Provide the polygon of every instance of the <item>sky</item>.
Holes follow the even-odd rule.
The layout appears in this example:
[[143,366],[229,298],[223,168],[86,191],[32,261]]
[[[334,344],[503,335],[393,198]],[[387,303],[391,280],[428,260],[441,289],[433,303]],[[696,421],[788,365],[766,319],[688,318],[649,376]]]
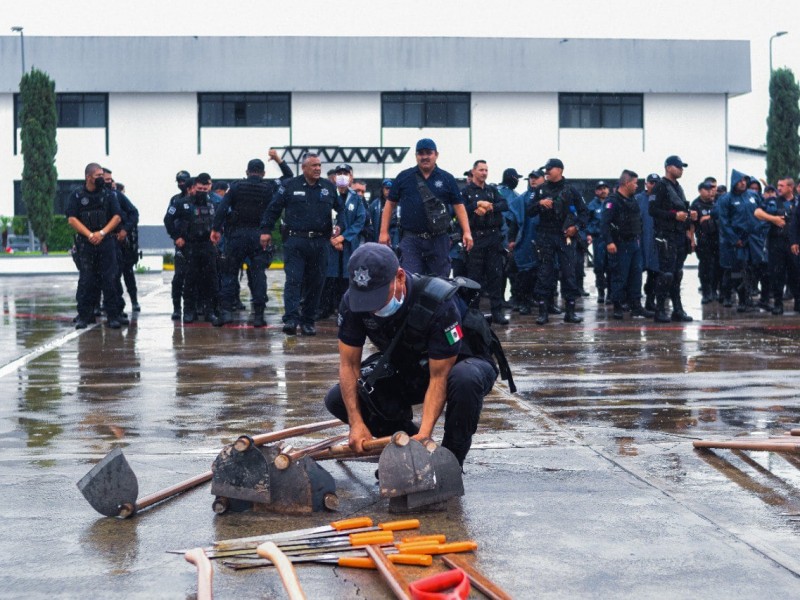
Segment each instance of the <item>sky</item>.
[[[773,40],[773,68],[787,67],[800,76],[800,3],[796,0],[561,0],[335,0],[308,0],[281,2],[266,0],[230,0],[213,3],[184,0],[105,0],[101,3],[76,0],[0,0],[0,35],[12,35],[11,26],[23,26],[25,36],[89,35],[306,36],[416,36],[701,39],[749,40],[751,44],[751,93],[731,99],[729,106],[729,143],[756,148],[765,144],[768,108],[769,40],[779,30],[789,34]],[[3,61],[2,68],[18,68]]]

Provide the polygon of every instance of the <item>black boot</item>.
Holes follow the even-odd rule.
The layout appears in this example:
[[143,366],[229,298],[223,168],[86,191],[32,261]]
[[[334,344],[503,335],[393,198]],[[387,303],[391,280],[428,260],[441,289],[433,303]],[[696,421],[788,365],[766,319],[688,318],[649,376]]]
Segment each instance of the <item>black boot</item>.
[[492,316],[492,323],[499,325],[508,325],[509,321],[504,315],[501,309],[493,310],[491,314]]
[[547,302],[543,301],[538,301],[538,307],[539,315],[535,322],[539,325],[543,325],[549,323],[548,307]]
[[783,304],[783,298],[781,297],[780,299],[776,297],[774,305],[771,311],[772,314],[776,316],[783,315],[784,311]]
[[176,301],[173,300],[173,312],[171,316],[172,321],[173,320],[180,320],[181,318],[181,305],[180,300]]
[[214,327],[220,327],[233,322],[233,316],[230,311],[226,310],[221,310],[218,316],[216,316],[212,322]]
[[631,316],[636,317],[653,318],[655,313],[655,312],[646,308],[641,305],[640,301],[631,304]]
[[129,293],[130,298],[132,307],[132,312],[140,312],[141,310],[139,303],[138,304],[137,293],[135,292],[133,293]]
[[564,322],[577,324],[577,323],[582,323],[583,319],[575,314],[575,301],[568,301],[565,307]]
[[682,304],[680,297],[675,297],[672,299],[673,309],[671,316],[671,321],[676,322],[692,322],[693,318],[686,313],[683,309]]
[[624,312],[622,304],[618,302],[614,302],[613,309],[612,317],[617,320],[622,320],[624,317]]
[[666,299],[659,299],[656,305],[656,309],[654,312],[654,321],[658,323],[667,323],[671,322],[669,315],[668,316],[666,312],[665,305]]
[[605,289],[601,287],[597,287],[598,294],[597,299],[597,303],[602,305],[605,301]]
[[264,317],[264,306],[254,306],[254,313],[253,326],[256,328],[260,328],[266,326],[266,323]]
[[647,294],[646,296],[644,308],[645,310],[655,312],[656,308],[655,300],[655,296],[651,294]]

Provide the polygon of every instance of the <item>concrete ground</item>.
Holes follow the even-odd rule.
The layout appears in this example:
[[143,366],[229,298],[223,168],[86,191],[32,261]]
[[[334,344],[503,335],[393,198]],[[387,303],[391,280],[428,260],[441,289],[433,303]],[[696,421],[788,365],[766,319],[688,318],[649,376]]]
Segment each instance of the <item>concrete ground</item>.
[[[717,304],[700,308],[695,271],[689,270],[683,284],[687,310],[702,321],[664,326],[641,320],[613,321],[593,297],[583,300],[584,325],[572,326],[557,320],[544,328],[515,313],[510,326],[500,329],[520,391],[514,396],[501,384],[487,399],[464,478],[466,496],[450,503],[447,513],[420,514],[423,533],[444,532],[451,539],[474,539],[480,546],[470,560],[515,598],[736,598],[793,597],[800,592],[800,474],[795,457],[761,452],[696,452],[693,439],[737,436],[762,437],[783,432],[798,422],[800,377],[796,368],[800,316],[739,315]],[[221,446],[243,433],[257,433],[328,418],[320,400],[338,374],[334,320],[321,321],[317,338],[285,337],[280,331],[282,273],[270,272],[269,328],[184,326],[172,322],[168,273],[140,275],[142,313],[131,326],[115,332],[100,325],[78,333],[72,329],[76,275],[0,278],[3,314],[0,326],[0,449],[0,534],[6,545],[0,556],[1,598],[193,598],[196,592],[195,568],[167,550],[208,544],[213,540],[312,526],[349,516],[368,515],[380,521],[394,519],[378,494],[373,463],[323,463],[337,482],[341,511],[299,518],[263,513],[213,514],[207,485],[124,520],[100,516],[84,499],[74,484],[109,450],[122,447],[139,480],[140,497],[207,470]],[[308,598],[391,598],[376,572],[303,564],[296,569]],[[216,564],[214,587],[217,598],[287,597],[273,569],[234,571]],[[403,567],[402,572],[412,580],[442,568]],[[294,441],[298,447],[327,436],[323,431]]]

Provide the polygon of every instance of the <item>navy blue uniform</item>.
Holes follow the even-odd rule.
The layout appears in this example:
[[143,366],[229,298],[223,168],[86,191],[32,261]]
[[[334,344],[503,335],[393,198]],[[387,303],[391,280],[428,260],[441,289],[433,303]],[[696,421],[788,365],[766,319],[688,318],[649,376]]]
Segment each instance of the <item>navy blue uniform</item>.
[[790,246],[791,242],[789,234],[792,222],[796,220],[797,204],[797,198],[787,199],[779,196],[764,201],[762,208],[768,215],[784,217],[785,224],[782,228],[771,223],[767,236],[767,252],[769,267],[769,278],[772,294],[776,308],[780,307],[776,314],[782,312],[784,286],[788,283],[791,292],[795,299],[800,298],[800,272],[798,268],[797,258],[791,253]]
[[[216,211],[213,227],[214,231],[224,232],[225,238],[225,255],[221,261],[222,270],[220,297],[221,310],[226,314],[224,320],[229,320],[229,315],[236,307],[239,301],[237,279],[242,264],[247,260],[253,307],[257,320],[261,321],[267,300],[267,287],[266,270],[271,263],[273,256],[273,247],[262,248],[260,242],[260,226],[263,215],[270,205],[279,187],[277,182],[255,175],[250,175],[246,179],[233,182]],[[280,163],[282,174],[287,178],[292,176],[292,170],[284,163]]]
[[323,178],[311,185],[302,174],[285,182],[263,216],[261,227],[261,234],[270,234],[282,212],[286,233],[283,244],[286,279],[284,291],[284,311],[283,322],[288,325],[313,325],[318,308],[327,268],[328,248],[332,231],[333,213],[341,210],[337,190],[331,182]]
[[120,229],[126,232],[125,239],[117,243],[118,254],[117,259],[120,272],[116,282],[117,294],[120,305],[120,312],[125,308],[121,279],[124,279],[125,285],[133,305],[137,306],[137,288],[134,271],[134,267],[138,260],[138,230],[139,214],[138,210],[124,193],[114,190],[120,205],[122,221],[113,234],[116,239]]
[[599,197],[595,196],[589,203],[587,207],[588,215],[587,233],[592,236],[593,260],[593,269],[595,276],[595,281],[598,292],[598,303],[602,303],[605,297],[606,289],[610,288],[610,282],[608,274],[606,248],[607,242],[603,237],[601,232],[604,206],[604,202]]
[[[457,362],[449,372],[447,382],[443,446],[449,449],[462,464],[469,449],[479,421],[484,396],[491,390],[497,375],[494,365],[484,358],[470,355],[467,348],[453,332],[461,332],[461,314],[453,299],[441,304],[431,319],[421,339],[409,340],[405,335],[393,351],[390,362],[396,371],[394,375],[377,381],[373,395],[376,405],[372,406],[360,398],[360,409],[366,425],[374,436],[381,437],[402,430],[412,435],[419,431],[412,419],[412,405],[423,403],[430,379],[428,359],[443,360],[457,356]],[[406,279],[408,290],[403,306],[393,316],[381,318],[369,313],[353,313],[349,307],[349,292],[345,294],[340,307],[338,339],[347,346],[362,348],[368,338],[380,351],[385,351],[420,294],[409,275]],[[343,421],[348,423],[347,413],[338,383],[325,396],[325,405],[332,414]]]
[[[181,301],[185,279],[185,269],[186,265],[183,253],[181,249],[175,247],[173,266],[174,270],[171,285],[171,293],[173,304],[173,319],[180,319],[181,305]],[[172,196],[169,202],[168,209],[181,203],[188,197],[188,193],[182,192]]]
[[[118,272],[116,240],[108,233],[98,245],[94,245],[79,234],[76,241],[80,271],[77,295],[78,313],[79,321],[92,322],[94,318],[93,312],[96,301],[102,291],[104,307],[109,322],[117,319],[121,310],[118,299],[115,284]],[[74,217],[91,231],[99,231],[115,216],[121,216],[121,210],[116,196],[111,190],[101,189],[91,193],[84,187],[71,193],[67,202],[66,215],[68,219]]]
[[695,229],[696,243],[696,252],[698,260],[698,274],[701,286],[702,303],[706,304],[717,299],[722,281],[723,271],[720,261],[719,234],[716,218],[714,214],[715,200],[705,201],[698,197],[692,203],[690,209],[698,213],[698,221]]
[[610,293],[616,309],[627,302],[632,309],[640,311],[641,302],[642,264],[641,236],[642,228],[641,215],[638,202],[635,197],[626,197],[616,191],[608,197],[604,206],[600,231],[600,236],[606,245],[613,243],[616,247],[616,253],[609,252],[606,256],[610,278]]
[[[467,255],[467,277],[479,283],[488,294],[493,315],[501,315],[503,299],[503,276],[505,244],[502,228],[504,224],[503,212],[509,210],[508,203],[495,187],[487,184],[482,188],[471,182],[461,193],[467,213],[474,242],[473,246]],[[475,213],[479,201],[491,202],[494,209],[481,216]],[[479,296],[473,301],[474,307],[478,308]]]
[[426,180],[418,166],[400,172],[395,180],[389,195],[389,200],[398,203],[401,224],[400,263],[403,268],[413,273],[447,277],[450,273],[450,240],[447,232],[435,234],[431,230],[418,185],[417,175],[423,178],[429,191],[448,207],[463,203],[455,178],[449,173],[436,166]]

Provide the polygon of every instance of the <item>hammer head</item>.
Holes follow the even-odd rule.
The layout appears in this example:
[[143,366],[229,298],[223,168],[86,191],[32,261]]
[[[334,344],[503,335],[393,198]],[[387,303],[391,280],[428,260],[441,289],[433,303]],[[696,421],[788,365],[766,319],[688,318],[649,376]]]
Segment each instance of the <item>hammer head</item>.
[[109,453],[88,472],[76,485],[93,508],[104,516],[119,516],[123,505],[131,506],[134,512],[138,495],[138,481],[123,454],[121,449],[117,448]]

